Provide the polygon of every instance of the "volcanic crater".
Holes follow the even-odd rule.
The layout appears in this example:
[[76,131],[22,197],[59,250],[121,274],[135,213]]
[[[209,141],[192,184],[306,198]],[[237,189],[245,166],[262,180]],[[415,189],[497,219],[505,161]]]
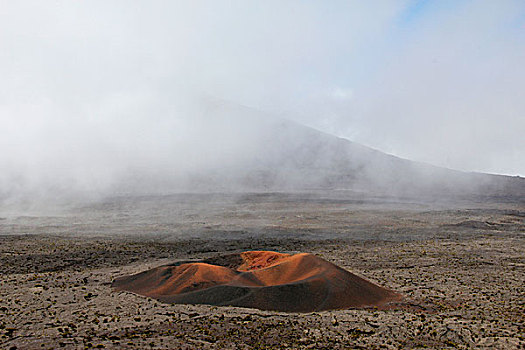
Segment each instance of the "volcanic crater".
[[164,303],[191,304],[205,304],[221,306],[235,306],[289,312],[303,312],[376,306],[381,307],[390,302],[402,300],[401,294],[374,284],[319,257],[308,253],[288,254],[269,251],[249,251],[240,253],[219,256],[199,261],[184,261],[158,267],[133,275],[117,278],[112,285],[116,291],[127,291],[154,298]]

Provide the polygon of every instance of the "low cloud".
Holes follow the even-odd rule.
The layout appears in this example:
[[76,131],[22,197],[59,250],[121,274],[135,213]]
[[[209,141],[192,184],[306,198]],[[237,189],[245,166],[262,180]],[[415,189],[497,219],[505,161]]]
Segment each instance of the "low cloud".
[[198,169],[212,169],[250,157],[266,138],[240,116],[230,119],[214,114],[213,104],[221,100],[267,112],[261,119],[282,116],[404,157],[460,169],[525,175],[524,159],[525,106],[520,91],[524,77],[524,6],[520,1],[452,3],[444,6],[429,5],[412,17],[414,2],[293,2],[270,1],[265,3],[200,1],[175,2],[105,1],[75,2],[16,1],[3,3],[0,12],[0,163],[0,192],[5,194],[41,192],[45,195],[66,189],[97,194],[120,187],[129,175],[170,179],[187,176]]

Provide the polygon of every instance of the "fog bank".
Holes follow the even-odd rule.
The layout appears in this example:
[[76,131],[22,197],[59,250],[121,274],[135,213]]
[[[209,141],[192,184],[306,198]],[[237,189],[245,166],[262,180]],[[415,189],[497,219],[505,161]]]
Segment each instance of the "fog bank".
[[[323,3],[304,1],[251,3],[243,1],[149,1],[78,2],[60,1],[2,1],[0,8],[0,192],[2,198],[98,197],[126,193],[170,193],[174,191],[220,191],[280,189],[348,186],[352,183],[375,188],[380,183],[389,189],[407,169],[402,161],[385,158],[355,144],[350,146],[297,125],[294,121],[401,157],[462,170],[525,175],[524,161],[525,107],[520,91],[524,79],[525,27],[525,6],[519,1],[440,2],[410,1],[369,3],[354,1]],[[425,176],[415,175],[415,184]],[[357,179],[369,178],[368,185]],[[364,160],[375,159],[369,167]]]

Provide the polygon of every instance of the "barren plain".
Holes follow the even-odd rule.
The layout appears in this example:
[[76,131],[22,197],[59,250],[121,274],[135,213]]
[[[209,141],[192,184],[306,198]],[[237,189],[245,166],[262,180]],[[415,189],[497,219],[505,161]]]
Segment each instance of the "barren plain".
[[[487,348],[516,349],[525,348],[525,203],[519,199],[473,197],[443,201],[427,199],[377,197],[341,191],[327,192],[247,194],[212,194],[114,198],[95,203],[57,208],[32,208],[32,215],[22,215],[13,207],[3,207],[0,216],[0,349],[81,349],[86,348],[151,349],[310,349]],[[287,253],[304,252],[315,254],[377,284],[404,294],[404,303],[386,310],[370,308],[303,313],[289,313],[230,307],[166,304],[130,293],[112,291],[111,284],[115,278],[181,260],[209,258],[219,254],[240,252],[246,250],[267,250]]]

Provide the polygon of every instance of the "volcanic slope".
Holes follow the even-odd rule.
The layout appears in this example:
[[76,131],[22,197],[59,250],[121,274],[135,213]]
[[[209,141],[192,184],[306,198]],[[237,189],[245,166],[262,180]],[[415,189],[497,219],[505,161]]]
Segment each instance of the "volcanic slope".
[[352,190],[381,195],[442,197],[447,196],[469,196],[473,195],[506,197],[521,201],[525,199],[525,178],[462,172],[407,160],[372,149],[354,142],[325,133],[289,120],[270,115],[253,109],[223,102],[208,102],[205,110],[195,118],[200,127],[209,130],[203,134],[211,135],[214,147],[207,149],[207,157],[214,160],[189,175],[184,189],[202,191],[292,191],[337,189]]
[[400,300],[401,296],[394,292],[371,283],[312,254],[302,253],[293,255],[264,251],[251,251],[242,253],[224,256],[197,262],[185,262],[158,267],[135,275],[118,278],[112,284],[117,291],[128,291],[154,298],[167,303],[225,305],[291,312],[306,312],[369,306],[381,306],[388,302]]

